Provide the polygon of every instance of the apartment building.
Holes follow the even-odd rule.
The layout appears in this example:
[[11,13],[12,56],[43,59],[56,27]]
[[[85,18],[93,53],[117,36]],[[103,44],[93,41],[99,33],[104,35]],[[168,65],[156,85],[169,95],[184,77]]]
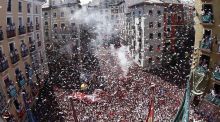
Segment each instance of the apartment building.
[[197,86],[193,86],[193,93],[197,95],[199,95],[203,94],[207,100],[211,103],[215,105],[220,106],[220,69],[219,71],[220,63],[220,17],[219,15],[220,11],[219,7],[220,5],[220,1],[218,0],[197,0],[195,6],[195,15],[196,15],[194,19],[195,21],[195,42],[192,67],[195,68],[195,73],[197,77],[202,75],[203,74],[205,78],[201,81],[197,82],[198,81],[194,81],[196,85]]
[[44,30],[44,34],[45,34],[44,38],[46,41],[47,48],[53,46],[54,42],[58,42],[60,44],[64,44],[68,41],[76,42],[79,37],[79,26],[72,16],[73,16],[75,12],[81,8],[80,1],[78,0],[64,0],[66,1],[60,0],[49,0],[49,2],[47,4],[43,5],[43,14]]
[[164,33],[164,41],[163,60],[163,65],[170,65],[170,64],[174,57],[173,54],[177,52],[177,50],[179,47],[180,43],[184,42],[186,34],[185,36],[185,34],[188,29],[186,25],[187,25],[187,21],[185,19],[184,14],[185,16],[184,4],[183,4],[179,2],[165,2],[167,3],[163,3],[164,7]]
[[163,15],[164,9],[162,2],[158,1],[157,2],[153,1],[149,1],[145,2],[141,2],[133,5],[129,7],[130,9],[128,14],[127,15],[127,24],[126,24],[131,31],[129,31],[127,35],[131,35],[132,36],[128,36],[130,48],[131,55],[137,64],[138,64],[144,68],[148,69],[158,67],[162,66],[161,65],[161,59],[163,42],[164,30],[164,19]]
[[34,104],[36,95],[37,95],[39,89],[43,84],[48,73],[45,53],[44,41],[42,33],[41,17],[42,13],[41,6],[45,0],[0,0],[0,12],[2,16],[0,19],[0,78],[2,82],[0,84],[0,98],[1,96],[0,105],[0,110],[1,118],[5,121],[10,121],[14,120],[19,121],[23,121],[30,117],[31,110],[28,108]]

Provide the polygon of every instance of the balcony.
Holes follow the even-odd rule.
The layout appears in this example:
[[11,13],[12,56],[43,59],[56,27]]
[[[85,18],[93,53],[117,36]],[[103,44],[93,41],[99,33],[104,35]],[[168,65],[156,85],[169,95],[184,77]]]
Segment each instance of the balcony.
[[4,35],[2,30],[0,28],[0,41],[4,39]]
[[19,55],[16,49],[15,51],[11,51],[10,53],[11,63],[14,64],[18,62],[20,60]]
[[35,44],[31,44],[30,48],[30,52],[34,52],[36,49],[36,45]]
[[218,96],[214,96],[211,94],[209,94],[206,96],[206,100],[212,103],[213,104],[218,105],[216,106],[220,106],[220,97]]
[[38,46],[39,48],[42,44],[41,41],[38,41]]
[[25,47],[21,47],[21,56],[24,57],[28,56],[29,52],[28,48],[27,48],[25,44]]
[[207,72],[207,69],[203,66],[198,66],[197,68],[196,66],[195,72],[199,74],[203,74]]
[[2,57],[2,59],[0,61],[0,73],[1,73],[5,71],[9,68],[8,60],[4,57]]
[[40,28],[40,24],[38,22],[36,25],[36,30],[39,30]]
[[220,66],[216,67],[215,71],[213,73],[213,79],[219,81],[220,81],[220,67],[218,67]]
[[205,36],[207,37],[204,37],[201,43],[201,47],[200,45],[201,50],[208,52],[212,51],[211,50],[212,42],[212,38],[209,36]]
[[7,38],[11,38],[16,36],[15,26],[13,25],[11,25],[7,27]]
[[31,65],[27,64],[25,66],[26,72],[26,76],[29,78],[31,78],[33,74],[33,69],[29,66]]
[[26,33],[26,29],[25,26],[19,26],[18,31],[20,36],[21,35],[22,35]]
[[14,85],[10,85],[8,88],[8,91],[9,97],[16,97],[17,95],[17,91],[15,86]]
[[19,69],[16,69],[15,71],[16,75],[16,79],[19,84],[19,87],[23,87],[24,86],[26,82],[25,83],[25,78],[24,77]]
[[204,3],[203,5],[202,3],[202,11],[201,20],[203,24],[209,24],[207,25],[212,24],[214,23],[213,8],[212,4],[208,4]]
[[202,23],[205,24],[213,24],[214,23],[214,19],[213,14],[205,14],[201,16]]
[[18,80],[19,86],[19,87],[23,87],[24,86],[26,82],[24,78]]
[[5,96],[0,92],[0,111],[2,112],[7,105]]
[[28,33],[33,32],[33,25],[31,24],[27,24],[27,31]]

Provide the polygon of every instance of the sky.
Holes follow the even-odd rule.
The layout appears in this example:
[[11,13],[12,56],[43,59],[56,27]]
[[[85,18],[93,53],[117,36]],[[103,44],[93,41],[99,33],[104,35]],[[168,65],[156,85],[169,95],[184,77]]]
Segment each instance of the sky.
[[91,0],[80,0],[82,4],[87,4],[89,1],[93,1]]

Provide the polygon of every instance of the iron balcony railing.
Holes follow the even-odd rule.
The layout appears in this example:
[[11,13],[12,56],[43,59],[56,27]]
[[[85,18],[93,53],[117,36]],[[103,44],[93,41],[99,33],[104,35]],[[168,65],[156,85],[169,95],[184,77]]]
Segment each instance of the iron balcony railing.
[[27,26],[27,31],[28,33],[33,32],[33,25],[30,23],[28,23]]
[[36,45],[35,44],[31,44],[30,48],[30,52],[34,52],[36,49]]
[[16,36],[15,25],[9,25],[7,28],[7,38],[11,38]]
[[26,82],[24,77],[23,77],[21,73],[17,74],[16,73],[17,80],[19,84],[19,87],[23,87],[24,86]]
[[214,23],[214,18],[213,14],[205,14],[201,16],[202,23],[205,23],[210,24]]
[[5,71],[9,68],[8,60],[4,58],[3,57],[0,61],[0,71],[1,73]]
[[40,24],[38,22],[36,25],[36,30],[39,30],[40,28]]
[[13,51],[10,53],[11,63],[14,64],[16,63],[20,60],[19,55],[17,51]]
[[38,46],[39,48],[42,44],[41,41],[38,41]]
[[201,43],[201,49],[204,49],[211,50],[212,40],[212,38],[210,37],[206,37],[205,39],[204,37]]
[[24,57],[28,56],[29,52],[28,48],[26,46],[23,48],[21,48],[21,56]]
[[16,97],[17,95],[17,91],[15,86],[14,85],[10,85],[8,88],[8,91],[9,97]]
[[21,35],[22,35],[26,33],[26,29],[25,26],[19,26],[18,31],[20,36]]
[[220,81],[220,67],[217,67],[215,71],[213,71],[213,76],[214,80],[216,80]]

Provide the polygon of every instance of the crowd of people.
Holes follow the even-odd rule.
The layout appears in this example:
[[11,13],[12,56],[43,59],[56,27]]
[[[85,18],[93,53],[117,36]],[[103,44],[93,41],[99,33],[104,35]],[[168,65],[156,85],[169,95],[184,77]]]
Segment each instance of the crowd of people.
[[[175,85],[165,81],[161,78],[152,74],[144,72],[140,67],[135,64],[131,65],[126,75],[118,63],[117,57],[113,56],[110,52],[108,48],[101,48],[95,56],[99,59],[99,63],[101,74],[104,78],[105,76],[105,81],[103,90],[105,94],[99,102],[91,104],[86,104],[79,100],[74,100],[74,107],[79,121],[86,122],[107,122],[105,121],[114,122],[139,122],[146,121],[149,110],[149,103],[151,99],[155,99],[154,106],[154,122],[167,122],[173,120],[175,117],[179,108],[181,105],[184,94],[184,90]],[[67,93],[61,90],[56,90],[56,95],[59,102],[61,108],[65,114],[66,121],[74,121],[73,114],[73,109],[68,98],[69,93]]]

